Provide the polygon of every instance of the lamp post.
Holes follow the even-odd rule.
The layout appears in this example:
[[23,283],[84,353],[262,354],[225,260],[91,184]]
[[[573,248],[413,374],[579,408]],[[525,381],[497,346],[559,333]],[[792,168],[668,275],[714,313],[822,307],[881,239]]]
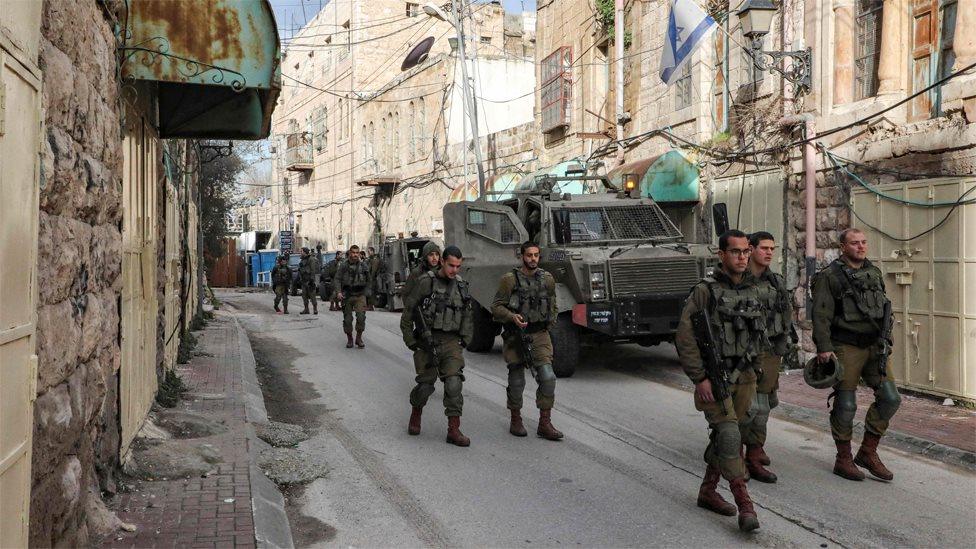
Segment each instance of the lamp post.
[[431,2],[425,4],[422,9],[427,15],[452,24],[457,32],[458,53],[461,61],[463,108],[464,116],[468,118],[474,142],[474,152],[479,184],[479,200],[485,200],[485,178],[482,163],[474,90],[469,84],[466,62],[465,43],[464,31],[460,16],[460,8],[456,0],[450,0],[453,14],[449,15],[438,6]]
[[[737,13],[743,35],[751,40],[752,57],[755,67],[762,71],[773,71],[779,73],[788,81],[792,83],[796,94],[807,93],[811,89],[812,53],[810,48],[799,51],[762,51],[762,38],[769,33],[773,17],[778,9],[770,0],[744,0]],[[777,65],[781,60],[788,60],[789,64],[782,68]]]

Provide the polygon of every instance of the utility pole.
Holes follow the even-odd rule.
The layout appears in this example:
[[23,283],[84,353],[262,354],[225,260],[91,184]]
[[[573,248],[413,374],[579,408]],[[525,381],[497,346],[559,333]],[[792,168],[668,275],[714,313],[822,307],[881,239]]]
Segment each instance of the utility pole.
[[618,165],[622,165],[624,161],[624,149],[620,141],[624,136],[624,73],[623,68],[624,46],[624,0],[615,0],[614,35],[615,64],[616,74],[615,82],[616,124],[617,156]]
[[[479,200],[485,200],[485,178],[483,169],[477,118],[475,107],[475,97],[473,84],[469,82],[467,67],[467,59],[465,51],[465,37],[463,19],[463,8],[459,0],[452,0],[452,9],[454,13],[454,22],[458,37],[459,56],[461,60],[463,86],[462,90],[464,95],[465,106],[464,111],[469,120],[474,144],[474,151],[479,184]],[[465,151],[467,144],[465,142]]]

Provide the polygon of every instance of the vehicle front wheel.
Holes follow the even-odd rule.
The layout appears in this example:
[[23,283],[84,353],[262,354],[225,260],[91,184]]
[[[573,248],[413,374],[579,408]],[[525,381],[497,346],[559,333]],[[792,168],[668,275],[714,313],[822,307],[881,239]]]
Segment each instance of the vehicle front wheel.
[[569,311],[558,316],[555,324],[550,332],[553,348],[553,370],[557,377],[570,377],[574,374],[580,359],[580,328],[572,322],[572,317]]
[[474,319],[473,326],[473,336],[471,342],[467,345],[467,350],[472,352],[483,353],[489,352],[493,348],[496,336],[500,333],[501,326],[493,320],[490,313],[477,302],[472,299],[473,315]]

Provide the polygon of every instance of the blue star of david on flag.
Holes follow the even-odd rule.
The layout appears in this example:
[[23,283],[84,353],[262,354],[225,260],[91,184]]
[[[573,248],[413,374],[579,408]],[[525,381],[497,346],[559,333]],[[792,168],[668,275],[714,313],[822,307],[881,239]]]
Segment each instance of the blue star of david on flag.
[[691,58],[693,53],[704,41],[717,25],[714,19],[708,15],[692,0],[673,0],[668,22],[667,35],[661,59],[660,76],[663,82],[670,86],[677,78],[681,69]]

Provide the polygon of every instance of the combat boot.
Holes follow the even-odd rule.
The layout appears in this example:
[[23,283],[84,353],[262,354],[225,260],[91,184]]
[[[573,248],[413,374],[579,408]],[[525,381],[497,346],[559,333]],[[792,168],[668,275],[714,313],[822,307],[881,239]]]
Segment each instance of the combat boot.
[[317,306],[313,306],[313,311],[314,315],[318,315]]
[[283,314],[287,315],[288,313],[289,315],[288,309],[286,304],[283,308]]
[[511,414],[510,427],[510,433],[515,436],[522,437],[527,436],[527,432],[523,424],[520,410],[516,410],[510,410]]
[[774,472],[767,470],[759,460],[759,453],[762,447],[759,445],[746,445],[745,462],[747,469],[751,478],[763,483],[774,483],[778,480]]
[[466,447],[470,445],[470,439],[461,433],[460,428],[460,416],[450,416],[448,419],[448,430],[446,440],[447,443],[462,447]]
[[725,516],[735,516],[737,512],[736,507],[724,499],[716,490],[721,477],[719,469],[712,465],[708,465],[699,492],[697,502],[697,506]]
[[739,478],[729,482],[730,488],[738,508],[738,525],[740,530],[744,532],[750,532],[760,527],[757,515],[750,497],[747,490],[745,479]]
[[882,462],[877,452],[877,448],[881,438],[881,436],[865,431],[861,447],[855,457],[853,463],[868,470],[874,476],[885,481],[889,481],[893,479],[893,474]]
[[346,348],[352,348],[354,344],[353,339],[352,332],[346,332],[347,338]]
[[356,334],[355,344],[358,348],[362,349],[365,348],[365,344],[362,338],[363,332],[361,331],[357,331]]
[[421,431],[421,427],[422,407],[413,407],[408,424],[408,435],[419,435]]
[[553,426],[551,422],[551,409],[547,410],[540,410],[540,417],[537,431],[537,435],[550,440],[558,440],[562,439],[564,435]]
[[771,464],[771,460],[765,452],[764,449],[764,445],[758,444],[756,447],[756,454],[757,460],[761,465],[767,466]]
[[850,441],[835,441],[837,452],[833,473],[844,478],[855,481],[863,481],[865,477],[864,473],[856,467],[852,458]]
[[281,311],[278,305],[274,305],[274,309],[276,313],[280,313]]
[[305,315],[309,314],[309,310],[307,306],[298,314]]

